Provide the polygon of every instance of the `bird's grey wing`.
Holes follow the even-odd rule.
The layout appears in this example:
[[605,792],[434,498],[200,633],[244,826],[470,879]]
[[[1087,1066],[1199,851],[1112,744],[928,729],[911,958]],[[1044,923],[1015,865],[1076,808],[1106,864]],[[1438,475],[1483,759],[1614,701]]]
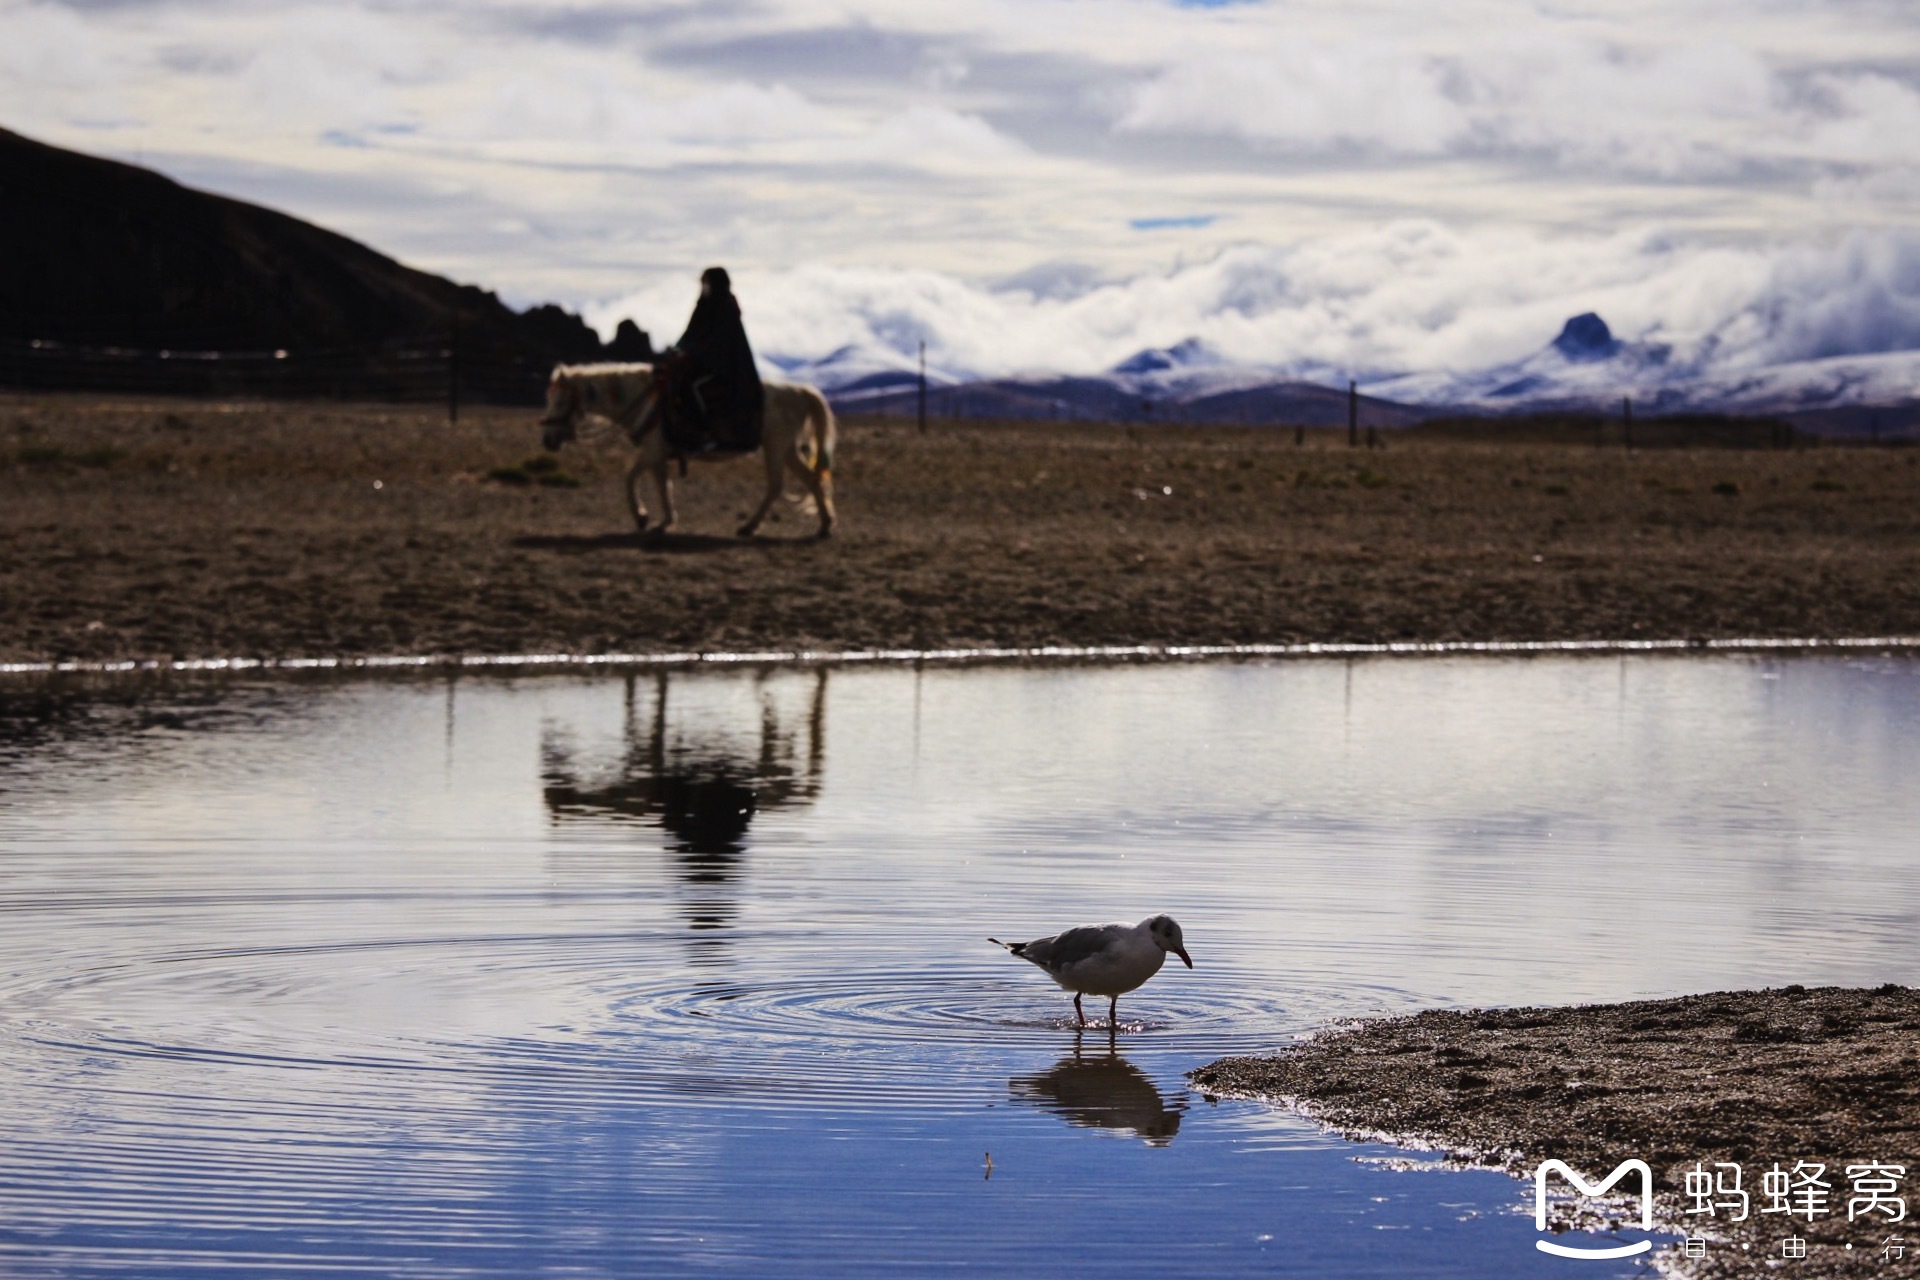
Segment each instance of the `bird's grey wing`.
[[1074,927],[1045,941],[1045,958],[1035,955],[1033,949],[1040,944],[1030,943],[1025,954],[1051,969],[1064,969],[1091,958],[1111,946],[1125,926],[1111,924],[1107,925]]

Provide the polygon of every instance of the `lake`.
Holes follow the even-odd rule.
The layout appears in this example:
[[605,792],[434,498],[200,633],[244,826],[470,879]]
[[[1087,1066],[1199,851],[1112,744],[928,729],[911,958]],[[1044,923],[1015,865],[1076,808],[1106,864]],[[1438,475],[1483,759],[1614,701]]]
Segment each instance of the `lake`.
[[[1193,1093],[1184,1073],[1227,1053],[1272,1050],[1333,1021],[1428,1007],[1613,1000],[1762,985],[1919,983],[1920,661],[1900,656],[1762,658],[1719,655],[1338,660],[1074,667],[783,668],[584,675],[20,680],[0,687],[0,1266],[8,1277],[255,1275],[894,1276],[956,1271],[1233,1276],[1563,1276],[1569,1264],[1536,1252],[1529,1186],[1493,1172],[1397,1172],[1402,1151],[1340,1140],[1278,1109]],[[1192,956],[1120,1000],[1120,1027],[1075,1030],[1070,995],[987,941],[1163,911],[1179,918]],[[1623,1262],[1580,1265],[1581,1275],[1636,1274]]]

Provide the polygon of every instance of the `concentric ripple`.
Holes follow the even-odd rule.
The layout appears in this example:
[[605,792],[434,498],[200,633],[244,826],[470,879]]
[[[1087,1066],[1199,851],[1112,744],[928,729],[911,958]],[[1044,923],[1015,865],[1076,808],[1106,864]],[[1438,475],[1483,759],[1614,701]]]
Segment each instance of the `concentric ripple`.
[[[908,966],[854,950],[743,936],[737,944],[778,956],[777,971],[718,979],[674,958],[661,934],[608,934],[391,939],[178,952],[15,984],[7,995],[27,1015],[15,1024],[15,1050],[246,1068],[447,1075],[510,1080],[522,1094],[606,1092],[623,1098],[742,1104],[935,1107],[976,1105],[983,1074],[1004,1082],[1004,1062],[1081,1043],[1107,1044],[1103,1000],[1089,1001],[1090,1027],[1075,1027],[1069,996],[1029,969],[993,962]],[[1211,966],[1197,975],[1174,969],[1122,1000],[1114,1047],[1161,1064],[1271,1048],[1353,1006],[1353,991]],[[1380,1003],[1405,1006],[1411,997],[1382,989]]]

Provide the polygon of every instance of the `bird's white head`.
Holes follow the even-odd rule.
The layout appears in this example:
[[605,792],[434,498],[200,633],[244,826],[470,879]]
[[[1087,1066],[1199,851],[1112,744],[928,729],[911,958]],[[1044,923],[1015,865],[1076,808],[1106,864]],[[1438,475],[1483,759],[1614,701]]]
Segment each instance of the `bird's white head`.
[[1185,949],[1181,926],[1169,916],[1163,914],[1155,916],[1143,922],[1154,942],[1164,951],[1177,955],[1191,970],[1193,962]]

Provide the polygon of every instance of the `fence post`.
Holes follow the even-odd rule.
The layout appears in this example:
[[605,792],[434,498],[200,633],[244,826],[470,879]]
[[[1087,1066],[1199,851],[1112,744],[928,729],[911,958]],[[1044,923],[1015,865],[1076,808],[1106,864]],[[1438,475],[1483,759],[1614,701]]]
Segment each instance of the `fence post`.
[[458,417],[458,386],[457,382],[459,335],[459,325],[458,312],[451,313],[449,343],[447,351],[447,402],[449,425],[457,425]]

